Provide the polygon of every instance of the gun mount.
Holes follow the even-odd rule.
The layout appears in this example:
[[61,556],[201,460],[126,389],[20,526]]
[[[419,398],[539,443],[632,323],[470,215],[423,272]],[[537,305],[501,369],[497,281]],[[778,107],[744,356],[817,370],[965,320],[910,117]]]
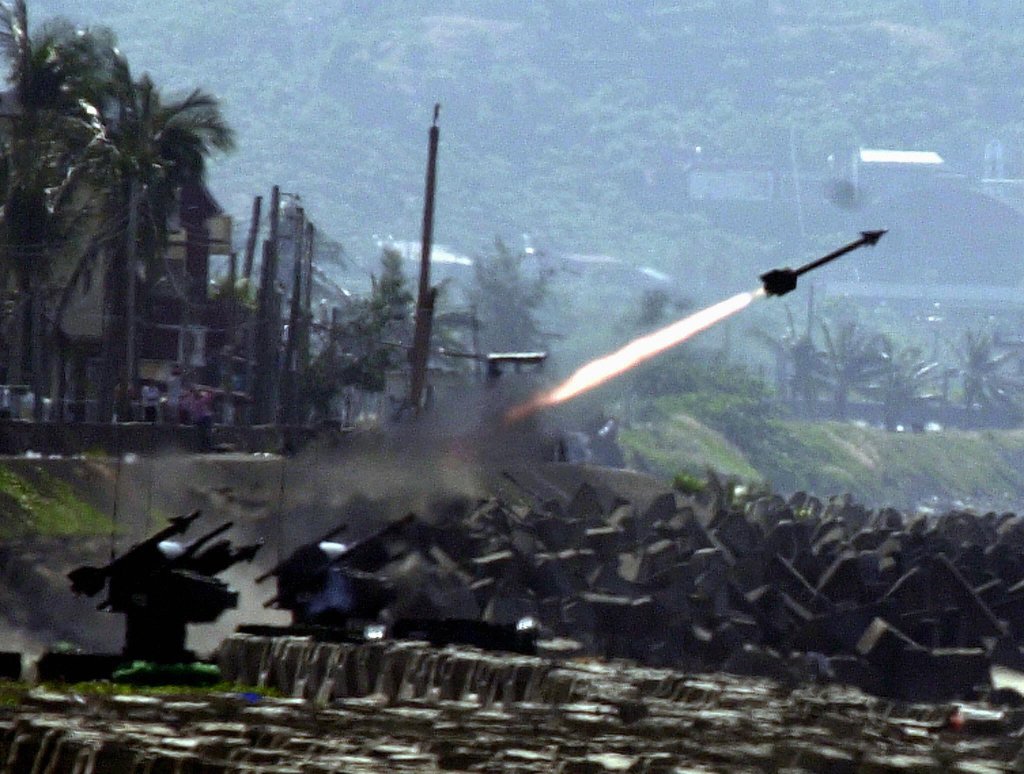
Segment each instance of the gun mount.
[[190,662],[195,658],[185,647],[188,624],[213,622],[226,610],[237,606],[238,594],[216,576],[240,561],[252,561],[263,541],[237,548],[228,540],[213,541],[232,527],[233,522],[225,522],[186,545],[170,539],[186,532],[200,516],[199,510],[186,516],[170,518],[170,525],[134,546],[102,567],[82,566],[68,573],[73,592],[92,597],[106,589],[107,595],[97,608],[126,615],[126,630],[123,654],[125,658],[167,663]]
[[[509,625],[493,624],[476,618],[452,617],[443,611],[435,617],[411,617],[401,612],[402,602],[417,594],[420,584],[430,588],[437,580],[426,580],[429,575],[413,580],[401,570],[389,580],[398,565],[434,543],[432,529],[411,513],[348,545],[329,539],[343,531],[344,525],[333,529],[321,538],[302,545],[284,560],[258,578],[257,583],[276,577],[277,594],[263,605],[289,611],[292,617],[292,625],[284,627],[254,624],[238,626],[238,632],[262,636],[295,635],[312,637],[326,641],[360,641],[368,639],[421,639],[439,646],[456,643],[489,649],[523,653],[536,653],[537,631],[531,620]],[[415,561],[403,571],[409,572]]]
[[258,584],[271,577],[276,577],[277,594],[263,605],[291,612],[293,625],[345,627],[349,620],[373,620],[394,598],[394,592],[387,582],[374,574],[400,551],[401,532],[415,519],[411,513],[349,545],[330,540],[347,527],[341,524],[319,539],[302,545],[283,561],[257,579]]

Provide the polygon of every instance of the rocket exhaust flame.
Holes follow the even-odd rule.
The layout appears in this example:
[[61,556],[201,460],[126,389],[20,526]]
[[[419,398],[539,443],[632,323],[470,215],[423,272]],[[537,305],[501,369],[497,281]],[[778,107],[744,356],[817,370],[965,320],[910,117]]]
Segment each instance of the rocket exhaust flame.
[[507,423],[514,423],[524,419],[541,409],[563,403],[620,375],[664,351],[681,343],[749,306],[756,299],[767,295],[762,287],[754,291],[741,293],[697,312],[663,328],[633,340],[615,352],[586,363],[561,384],[550,390],[537,395],[530,400],[512,408],[507,413],[505,419]]

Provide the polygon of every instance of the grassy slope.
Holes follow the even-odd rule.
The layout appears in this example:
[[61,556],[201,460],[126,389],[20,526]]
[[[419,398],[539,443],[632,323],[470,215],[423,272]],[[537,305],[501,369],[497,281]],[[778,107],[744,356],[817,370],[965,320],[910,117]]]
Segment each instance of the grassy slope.
[[[707,469],[746,481],[766,481],[784,493],[803,488],[824,496],[848,492],[869,505],[911,507],[935,496],[940,507],[960,500],[981,507],[1024,511],[1024,430],[901,434],[837,423],[774,423],[770,442],[744,450],[684,412],[677,411],[654,423],[624,428],[620,439],[635,466],[666,479],[680,472],[701,475]],[[98,461],[8,459],[0,463],[0,541],[29,535],[58,536],[108,534],[112,528],[108,498],[113,475],[111,465]],[[236,465],[224,470],[209,469],[200,483],[206,488],[232,481],[240,492],[253,489],[238,478],[246,474]],[[204,504],[182,501],[164,507],[170,513]],[[181,477],[165,466],[164,471],[182,487]],[[252,475],[263,475],[265,467],[252,463]],[[143,486],[137,481],[124,485],[123,492]],[[199,475],[189,467],[191,479]],[[125,513],[138,509],[126,506]]]
[[946,432],[922,434],[901,434],[837,423],[780,423],[773,455],[750,456],[684,414],[675,414],[657,428],[633,429],[623,433],[622,442],[637,459],[657,474],[668,477],[679,471],[695,472],[709,467],[738,478],[767,481],[782,490],[807,489],[822,495],[848,492],[867,504],[912,507],[934,496],[941,507],[959,500],[983,508],[1019,509],[1024,501],[1024,431]]
[[110,533],[111,521],[92,502],[81,475],[67,469],[66,465],[56,467],[42,460],[34,461],[19,459],[0,464],[0,540],[34,535],[43,536],[99,535]]

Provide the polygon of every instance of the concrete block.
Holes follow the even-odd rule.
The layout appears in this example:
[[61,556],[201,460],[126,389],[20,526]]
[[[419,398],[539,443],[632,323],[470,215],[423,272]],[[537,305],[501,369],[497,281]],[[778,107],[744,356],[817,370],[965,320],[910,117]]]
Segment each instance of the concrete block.
[[636,543],[639,539],[639,525],[635,509],[631,504],[620,504],[609,514],[605,523],[610,526],[620,529],[625,533],[626,539],[632,543]]
[[587,521],[603,518],[606,512],[603,499],[595,488],[588,483],[584,482],[578,488],[565,509],[566,516],[571,519]]
[[871,603],[871,604],[840,608],[822,615],[814,616],[811,620],[803,622],[803,626],[793,635],[792,647],[799,650],[819,652],[827,655],[856,652],[858,644],[868,628],[876,618],[886,620],[891,617],[892,605],[882,602]]
[[584,544],[602,558],[609,558],[618,553],[626,547],[627,541],[627,534],[621,527],[607,525],[587,529],[584,534],[583,539]]
[[730,511],[723,514],[712,523],[710,532],[715,537],[727,548],[732,555],[738,558],[750,555],[758,551],[763,543],[763,533],[756,525],[748,521],[744,515],[737,511]]
[[897,671],[886,675],[893,690],[893,697],[907,702],[924,703],[942,702],[957,699],[965,700],[977,697],[980,689],[987,689],[991,684],[989,659],[981,648],[966,649],[937,649],[921,651],[910,648],[902,652],[895,666]]
[[832,680],[837,683],[856,687],[869,694],[878,695],[882,694],[886,687],[882,675],[878,669],[856,655],[837,655],[829,658],[828,663],[832,676]]
[[641,577],[646,580],[669,571],[680,563],[681,557],[677,544],[673,540],[661,539],[646,546],[643,550],[641,560],[642,564]]
[[648,530],[652,529],[656,523],[666,523],[674,517],[677,511],[677,504],[676,495],[671,492],[666,492],[653,498],[644,511],[639,522]]
[[22,671],[22,653],[14,651],[0,651],[0,680],[4,680],[17,681],[21,679]]
[[626,582],[635,584],[640,582],[643,559],[641,555],[637,552],[623,551],[618,558],[618,574]]
[[766,564],[764,577],[765,583],[774,586],[780,591],[785,593],[802,606],[814,612],[824,612],[833,606],[827,598],[820,594],[796,568],[792,563],[777,555],[770,558]]
[[791,683],[793,679],[792,671],[786,660],[773,651],[766,650],[750,643],[746,643],[741,647],[733,651],[721,666],[722,671],[737,675],[769,678],[783,684]]
[[516,562],[516,553],[510,549],[505,549],[470,559],[470,566],[478,576],[499,578],[507,576],[512,570]]
[[835,559],[818,581],[817,591],[835,603],[847,601],[859,604],[868,601],[868,586],[864,579],[863,563],[859,554],[851,550],[842,553]]
[[890,507],[884,507],[877,512],[874,518],[870,522],[872,526],[878,529],[884,529],[892,531],[899,531],[903,529],[904,525],[904,515],[899,511]]
[[879,529],[863,529],[852,536],[850,541],[853,548],[858,551],[874,550],[880,547],[892,534],[889,530]]
[[764,540],[764,554],[769,555],[778,555],[791,562],[800,554],[810,550],[810,539],[811,529],[809,525],[789,520],[781,520],[772,527],[767,533]]
[[558,518],[544,514],[537,514],[524,524],[524,528],[529,529],[540,546],[539,551],[557,551],[569,545],[564,534],[570,521],[566,518]]
[[983,637],[999,637],[1005,633],[1005,628],[974,591],[963,576],[945,555],[940,554],[931,557],[929,564],[929,580],[934,600],[943,605],[958,608],[960,616],[960,630],[957,644],[961,646],[981,646]]
[[855,653],[887,674],[897,668],[904,653],[909,651],[926,652],[925,648],[912,640],[885,620],[876,617],[871,622],[858,641],[855,647]]
[[844,524],[835,518],[820,522],[812,536],[812,551],[817,554],[828,553],[835,550],[837,546],[847,540],[847,534]]
[[724,554],[719,549],[710,548],[698,551],[691,556],[688,565],[694,579],[694,583],[698,592],[711,596],[720,589],[724,588],[729,578],[730,569]]
[[585,587],[585,579],[571,572],[558,554],[544,553],[535,556],[531,567],[524,572],[524,584],[533,590],[534,594],[540,598],[556,596],[567,596]]

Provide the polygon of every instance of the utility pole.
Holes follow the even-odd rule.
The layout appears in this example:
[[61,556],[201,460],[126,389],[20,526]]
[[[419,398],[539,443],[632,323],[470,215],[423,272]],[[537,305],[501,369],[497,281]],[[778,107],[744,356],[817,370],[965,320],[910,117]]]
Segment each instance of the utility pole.
[[310,356],[310,341],[312,325],[312,297],[313,275],[313,262],[315,251],[315,227],[309,221],[306,225],[305,241],[305,270],[303,301],[302,336],[299,343],[299,373],[304,374],[308,371]]
[[275,185],[272,190],[269,218],[270,224],[268,239],[264,241],[257,315],[257,323],[254,348],[256,360],[252,389],[256,423],[261,424],[271,420],[275,415],[271,405],[277,360],[279,316],[274,314],[278,310],[277,297],[277,244],[280,204],[280,189]]
[[244,260],[243,273],[244,279],[248,281],[251,277],[253,269],[255,250],[260,224],[262,201],[262,196],[255,196],[253,204],[251,221],[247,240]]
[[303,258],[304,211],[300,207],[297,212],[297,222],[294,229],[293,278],[288,333],[286,344],[282,378],[281,398],[278,414],[278,422],[283,425],[290,424],[294,416],[294,406],[297,364],[296,351],[300,335],[301,304],[303,293]]
[[234,383],[235,355],[238,346],[237,315],[237,299],[235,294],[238,276],[238,253],[232,250],[229,261],[228,284],[228,292],[225,299],[228,313],[226,341],[221,351],[221,385],[224,393],[223,408],[223,423],[233,425],[235,416],[234,397]]
[[471,308],[472,353],[474,357],[474,373],[477,381],[483,381],[484,372],[482,355],[480,351],[480,322],[476,305],[474,303]]
[[421,415],[426,374],[436,289],[430,286],[430,258],[432,243],[436,173],[436,161],[439,136],[438,122],[440,105],[435,103],[432,125],[429,132],[428,162],[426,175],[420,270],[413,343],[410,353],[410,385],[409,404],[415,416]]

